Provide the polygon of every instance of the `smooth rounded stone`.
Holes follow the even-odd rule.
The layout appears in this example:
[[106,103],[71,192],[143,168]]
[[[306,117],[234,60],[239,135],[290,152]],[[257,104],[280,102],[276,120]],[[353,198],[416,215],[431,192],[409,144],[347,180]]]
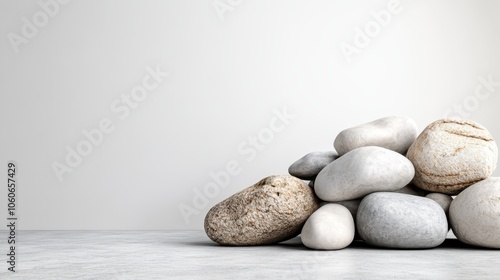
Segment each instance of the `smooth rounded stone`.
[[418,135],[417,127],[415,121],[405,116],[390,116],[344,130],[340,132],[334,141],[334,146],[339,155],[343,155],[354,149],[366,146],[377,146],[386,148],[402,154],[405,154],[408,149]]
[[439,193],[429,193],[429,194],[425,196],[425,197],[433,200],[439,204],[443,209],[446,215],[448,216],[449,210],[449,208],[453,199],[451,196],[445,194]]
[[362,147],[351,151],[326,166],[318,175],[315,180],[314,187],[317,196],[321,199],[325,201],[335,202],[360,198],[370,193],[380,191],[394,191],[402,188],[408,184],[412,179],[414,175],[414,169],[412,163],[405,157],[398,153],[381,147],[370,146],[368,147]]
[[456,195],[469,186],[490,176],[496,168],[498,157],[498,150],[495,142],[490,133],[481,125],[473,121],[452,119],[443,119],[430,123],[417,138],[408,151],[407,156],[415,167],[415,176],[413,183],[420,188],[433,192],[443,193],[451,195]]
[[326,152],[312,152],[307,154],[295,162],[289,167],[288,171],[290,175],[306,180],[312,179],[327,165],[332,162],[340,156],[334,151],[328,151]]
[[319,207],[319,201],[309,186],[300,179],[287,175],[276,175],[264,178],[254,185],[235,194],[211,208],[205,218],[204,227],[206,233],[211,240],[223,245],[255,245],[270,244],[284,241],[298,235],[307,218]]
[[355,231],[355,225],[350,211],[344,206],[337,204],[328,204],[321,207],[308,218],[301,232],[301,240],[305,246],[312,249],[333,250],[343,249],[353,242]]
[[429,192],[425,190],[419,188],[411,184],[408,185],[393,192],[399,193],[412,195],[421,196],[426,196]]
[[500,249],[500,177],[490,177],[469,187],[458,195],[451,204],[449,211],[450,224],[454,233],[459,240],[465,243],[472,245]]
[[382,247],[395,248],[430,248],[438,246],[446,239],[449,228],[448,227],[447,218],[442,208],[433,200],[417,196],[397,193],[383,192],[369,194],[362,201],[358,210],[356,222],[357,229],[360,235],[365,242],[371,245]]

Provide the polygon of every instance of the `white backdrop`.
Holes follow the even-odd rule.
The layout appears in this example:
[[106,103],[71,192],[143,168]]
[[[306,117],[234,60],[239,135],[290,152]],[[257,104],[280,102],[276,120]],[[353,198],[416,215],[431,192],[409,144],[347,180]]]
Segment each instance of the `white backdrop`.
[[[500,139],[499,117],[500,85],[500,2],[496,1],[261,1],[222,0],[190,1],[29,1],[0,1],[0,88],[1,95],[0,182],[6,182],[7,160],[18,162],[18,229],[202,229],[204,216],[211,206],[268,175],[285,173],[292,162],[308,152],[332,149],[335,136],[342,129],[389,115],[405,115],[415,118],[421,131],[428,123],[448,115],[472,119],[487,127],[496,139]],[[0,190],[0,220],[7,221],[7,192],[5,184]]]

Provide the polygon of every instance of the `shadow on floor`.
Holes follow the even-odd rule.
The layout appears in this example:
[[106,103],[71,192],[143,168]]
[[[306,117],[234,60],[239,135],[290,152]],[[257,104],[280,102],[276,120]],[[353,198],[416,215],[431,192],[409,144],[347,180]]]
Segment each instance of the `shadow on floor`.
[[[296,237],[289,240],[276,244],[267,245],[249,246],[241,246],[221,245],[214,242],[208,239],[208,237],[206,241],[193,241],[181,242],[180,244],[191,246],[200,247],[207,247],[230,248],[234,247],[245,248],[251,248],[274,247],[289,250],[301,250],[308,251],[312,250],[301,244],[300,237]],[[436,248],[457,249],[470,250],[497,251],[499,250],[473,246],[463,243],[456,239],[446,239],[441,245]],[[431,250],[435,248],[423,249],[406,249],[384,248],[372,246],[368,244],[361,240],[356,240],[347,247],[347,249],[360,250],[378,250],[382,249],[387,250],[394,250],[399,251],[406,250],[410,251],[419,250]]]

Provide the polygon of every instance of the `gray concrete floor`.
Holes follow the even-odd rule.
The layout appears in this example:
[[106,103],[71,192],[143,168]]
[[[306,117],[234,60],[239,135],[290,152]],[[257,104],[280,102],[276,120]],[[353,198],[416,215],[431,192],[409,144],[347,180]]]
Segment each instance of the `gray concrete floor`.
[[361,242],[355,242],[348,248],[337,251],[315,251],[305,248],[298,238],[273,246],[239,247],[220,246],[210,241],[202,231],[19,231],[17,238],[17,273],[7,272],[6,251],[8,245],[6,241],[7,233],[2,230],[0,250],[2,254],[0,279],[229,279],[233,280],[244,279],[500,279],[500,250],[492,250],[467,246],[454,239],[448,239],[440,247],[426,250],[393,250],[373,248]]

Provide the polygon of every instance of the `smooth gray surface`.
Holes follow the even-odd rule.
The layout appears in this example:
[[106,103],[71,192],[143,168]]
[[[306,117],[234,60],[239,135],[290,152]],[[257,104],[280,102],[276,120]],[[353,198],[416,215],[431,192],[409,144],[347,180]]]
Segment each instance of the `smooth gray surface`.
[[361,238],[368,244],[385,248],[414,249],[434,248],[442,244],[447,237],[449,230],[446,214],[440,205],[436,202],[430,199],[417,196],[391,192],[371,193],[362,199],[358,209],[356,219],[356,227]]
[[[18,234],[18,272],[14,274],[5,272],[7,267],[3,257],[1,263],[0,279],[232,279],[431,279],[500,279],[500,251],[465,246],[454,239],[449,239],[439,248],[428,250],[395,250],[375,249],[357,241],[346,249],[338,251],[315,251],[305,248],[297,237],[281,245],[253,247],[228,247],[216,245],[208,239],[203,231],[21,231]],[[6,242],[1,242],[1,252],[5,257]],[[6,231],[1,231],[1,239],[6,241]]]

